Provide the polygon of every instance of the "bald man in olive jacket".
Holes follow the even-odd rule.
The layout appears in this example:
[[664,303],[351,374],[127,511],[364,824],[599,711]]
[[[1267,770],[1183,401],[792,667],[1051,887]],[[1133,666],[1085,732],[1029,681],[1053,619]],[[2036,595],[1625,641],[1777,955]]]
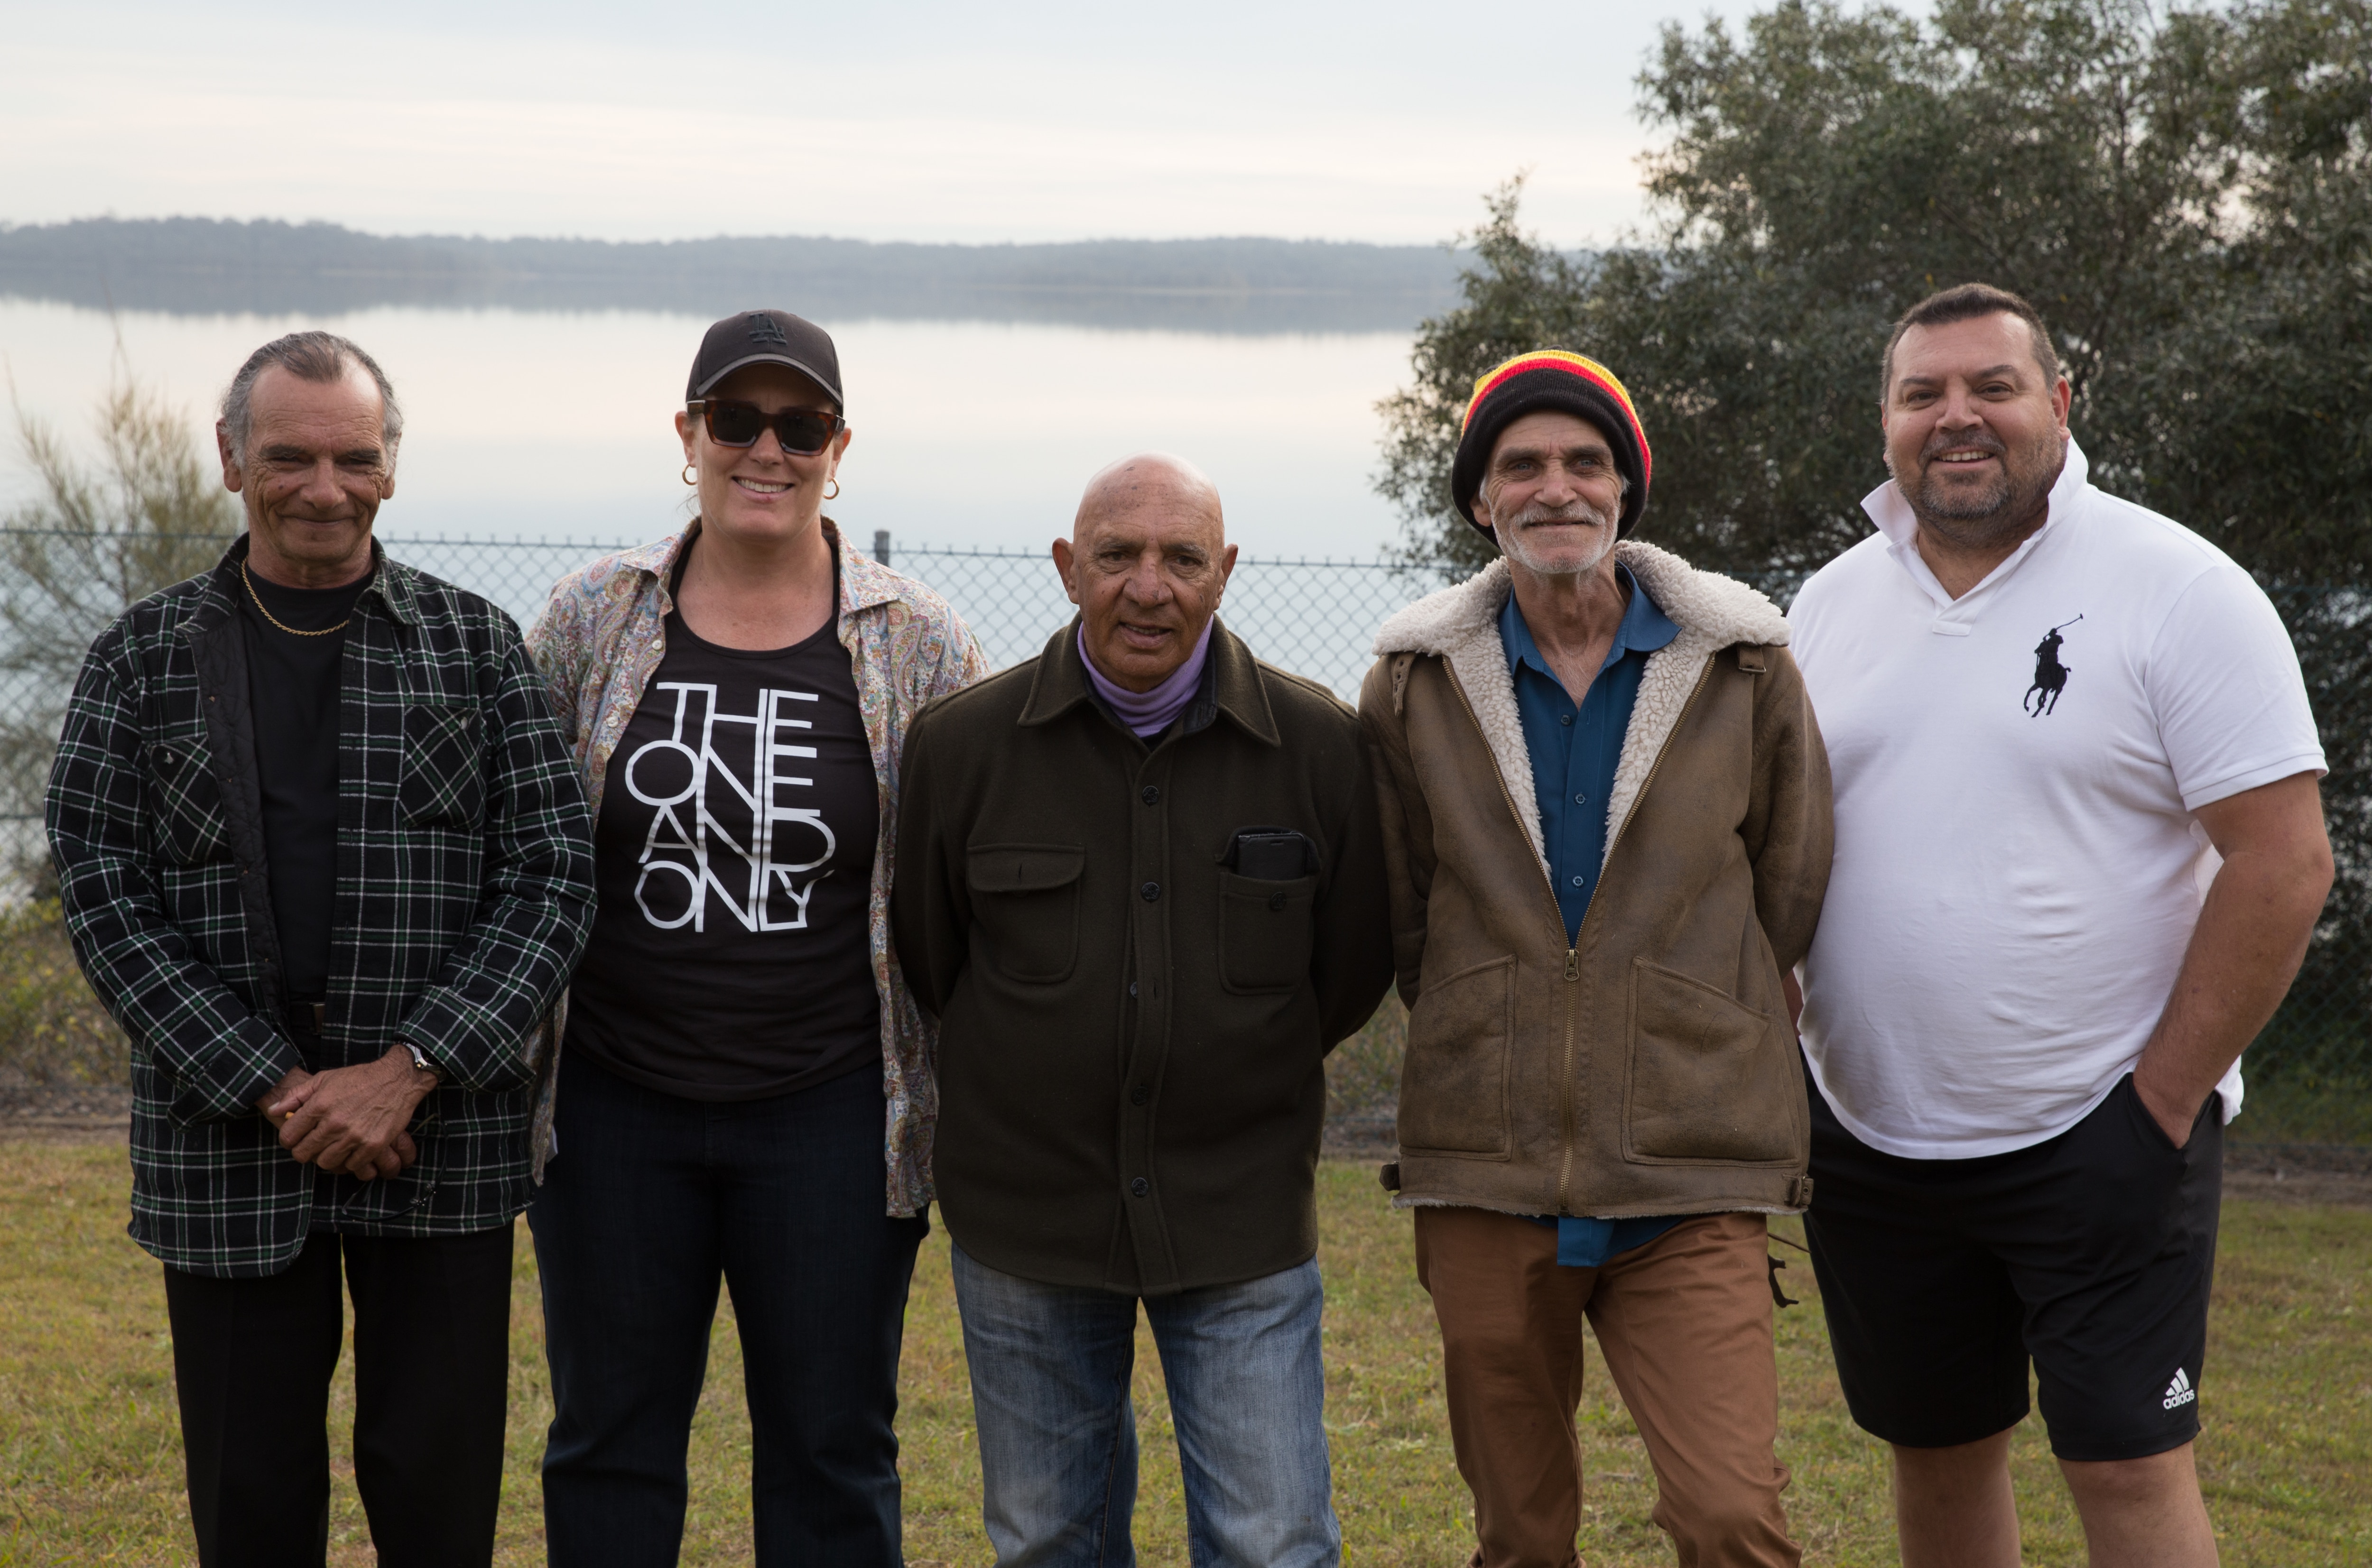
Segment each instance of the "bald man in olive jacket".
[[1325,1097],[1324,1055],[1371,1015],[1391,974],[1377,805],[1355,714],[1323,687],[1262,664],[1214,617],[1234,557],[1210,482],[1180,460],[1149,456],[1113,464],[1089,485],[1074,537],[1053,552],[1079,616],[1034,659],[931,704],[913,725],[902,772],[893,926],[907,983],[941,1022],[936,1175],[953,1253],[983,1454],[986,1524],[1002,1562],[1097,1562],[1128,1529],[1136,1452],[1127,1385],[1139,1299],[1154,1326],[1177,1422],[1198,1562],[1331,1564],[1339,1555],[1323,1427],[1313,1180]]

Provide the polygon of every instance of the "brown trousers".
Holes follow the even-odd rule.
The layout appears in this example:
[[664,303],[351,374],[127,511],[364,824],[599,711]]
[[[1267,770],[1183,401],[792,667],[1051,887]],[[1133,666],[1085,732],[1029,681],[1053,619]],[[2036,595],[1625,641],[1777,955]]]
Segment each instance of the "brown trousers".
[[1472,1208],[1424,1206],[1415,1211],[1415,1254],[1420,1282],[1431,1295],[1444,1340],[1447,1388],[1458,1468],[1476,1499],[1477,1568],[1565,1568],[1576,1562],[1584,1457],[1575,1421],[1583,1388],[1583,1318],[1594,1328],[1614,1383],[1643,1436],[1658,1482],[1654,1521],[1672,1537],[1680,1568],[1791,1568],[1800,1562],[1779,1497],[1790,1477],[1773,1458],[1778,1405],[1763,1216],[1732,1213],[1694,1217],[1596,1270],[1558,1266],[1555,1229],[1519,1217]]

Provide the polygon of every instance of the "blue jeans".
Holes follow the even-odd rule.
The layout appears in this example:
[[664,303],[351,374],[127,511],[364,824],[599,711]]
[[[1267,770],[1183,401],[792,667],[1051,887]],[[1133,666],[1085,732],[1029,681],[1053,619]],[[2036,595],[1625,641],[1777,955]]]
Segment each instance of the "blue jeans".
[[881,1078],[864,1069],[792,1094],[750,1102],[702,1102],[642,1088],[574,1053],[564,1058],[558,1105],[559,1148],[529,1214],[541,1274],[555,1408],[541,1473],[548,1549],[554,1568],[658,1568],[677,1562],[686,1509],[688,1434],[703,1381],[720,1276],[735,1304],[751,1427],[755,1562],[896,1567],[901,1561],[900,1486],[892,1423],[904,1305],[925,1220],[885,1216]]
[[[1130,1395],[1138,1297],[1039,1283],[998,1272],[952,1249],[953,1273],[969,1362],[984,1482],[983,1519],[1001,1568],[1124,1568],[1134,1562],[1131,1526],[1137,1481],[1135,1421]],[[1143,1300],[1164,1370],[1183,1471],[1190,1558],[1195,1568],[1309,1568],[1339,1562],[1341,1536],[1331,1504],[1331,1469],[1322,1416],[1321,1284],[1315,1260],[1260,1279]]]

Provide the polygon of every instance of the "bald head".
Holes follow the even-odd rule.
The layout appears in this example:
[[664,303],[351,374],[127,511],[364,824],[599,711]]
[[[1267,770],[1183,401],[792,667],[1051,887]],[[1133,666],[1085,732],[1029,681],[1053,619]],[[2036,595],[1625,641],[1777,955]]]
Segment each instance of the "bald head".
[[1085,550],[1091,533],[1106,522],[1150,512],[1160,517],[1168,530],[1208,532],[1199,542],[1213,554],[1225,546],[1221,497],[1211,479],[1191,461],[1167,453],[1144,453],[1118,459],[1090,477],[1075,517],[1072,540],[1075,549]]
[[1052,551],[1070,598],[1080,607],[1087,655],[1105,678],[1131,691],[1148,691],[1185,663],[1217,608],[1237,552],[1226,542],[1220,498],[1214,483],[1194,464],[1167,454],[1149,453],[1119,459],[1090,479],[1079,505],[1071,539],[1055,540]]

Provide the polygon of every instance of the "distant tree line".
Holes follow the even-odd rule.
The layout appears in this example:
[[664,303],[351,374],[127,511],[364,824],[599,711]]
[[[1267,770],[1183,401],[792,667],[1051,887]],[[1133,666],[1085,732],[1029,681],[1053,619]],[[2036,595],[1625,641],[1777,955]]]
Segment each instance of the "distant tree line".
[[0,227],[0,291],[91,307],[193,312],[331,313],[384,305],[666,309],[712,317],[757,303],[783,306],[824,320],[853,316],[1016,320],[1222,331],[1398,331],[1454,299],[1459,258],[1440,248],[1250,238],[984,245],[882,243],[818,237],[722,237],[667,241],[375,236],[331,224],[178,218],[91,220]]

